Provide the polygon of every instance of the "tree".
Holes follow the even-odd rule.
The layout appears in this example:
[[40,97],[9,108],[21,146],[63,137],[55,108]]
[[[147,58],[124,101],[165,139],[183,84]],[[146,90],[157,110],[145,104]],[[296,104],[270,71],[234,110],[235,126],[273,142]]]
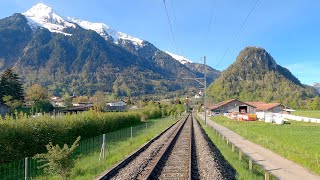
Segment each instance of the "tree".
[[104,107],[105,108],[107,101],[106,102],[106,97],[105,93],[101,92],[102,91],[97,91],[94,95],[92,99],[93,99],[94,104],[94,108],[98,111],[103,111]]
[[3,96],[2,100],[4,103],[5,104],[10,107],[11,110],[15,110],[14,109],[21,106],[22,105],[22,101],[21,100],[13,99],[14,98],[10,95],[7,95]]
[[39,112],[44,112],[49,113],[47,112],[52,112],[54,109],[53,105],[51,104],[49,100],[38,100],[40,101],[36,101],[33,107],[33,108]]
[[65,106],[68,107],[72,107],[73,106],[72,103],[72,98],[71,97],[67,92],[62,98],[64,101]]
[[26,98],[27,100],[31,100],[36,102],[42,100],[44,100],[48,99],[48,93],[47,89],[46,89],[40,85],[36,84],[33,85],[27,89],[26,94]]
[[74,166],[75,162],[75,158],[72,158],[72,154],[77,147],[79,146],[80,136],[79,136],[69,149],[68,144],[64,144],[64,145],[62,149],[59,145],[54,146],[51,141],[46,147],[48,152],[47,153],[39,154],[35,155],[34,158],[39,160],[37,161],[40,162],[45,162],[47,163],[43,165],[39,167],[44,169],[47,173],[57,175],[55,174],[60,175],[62,179],[69,179],[70,177],[71,170]]
[[0,86],[0,100],[3,101],[3,97],[6,96],[11,96],[11,98],[9,98],[13,101],[14,100],[21,101],[21,103],[24,99],[24,94],[22,84],[18,75],[13,72],[12,69],[8,68],[10,69],[5,70],[3,74],[1,75]]

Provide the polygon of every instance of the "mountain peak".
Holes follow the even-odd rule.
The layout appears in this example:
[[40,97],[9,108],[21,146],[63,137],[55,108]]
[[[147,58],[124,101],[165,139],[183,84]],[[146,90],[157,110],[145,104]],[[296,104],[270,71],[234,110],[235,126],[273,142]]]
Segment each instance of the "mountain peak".
[[264,49],[259,47],[251,46],[249,46],[242,50],[238,55],[236,63],[240,63],[245,65],[248,66],[249,64],[250,68],[253,68],[259,67],[261,68],[270,70],[274,70],[277,68],[277,64],[270,54]]
[[192,61],[182,56],[174,54],[168,51],[164,51],[168,54],[174,59],[180,62],[181,64],[192,63]]
[[63,29],[67,27],[71,27],[75,28],[75,25],[67,21],[56,13],[52,8],[42,3],[38,3],[30,9],[24,13],[22,13],[27,19],[30,26],[35,29],[39,27],[42,27],[47,29],[52,32],[61,33],[67,35],[72,35],[63,32]]

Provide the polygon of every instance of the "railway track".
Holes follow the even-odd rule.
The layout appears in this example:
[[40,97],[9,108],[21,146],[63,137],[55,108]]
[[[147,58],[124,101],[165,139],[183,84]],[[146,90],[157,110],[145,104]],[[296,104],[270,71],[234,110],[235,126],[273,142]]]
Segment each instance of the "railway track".
[[[202,148],[206,150],[200,150],[197,146],[202,147],[209,143],[205,138],[201,138],[200,126],[193,118],[192,114],[188,114],[187,116],[169,128],[124,160],[99,176],[95,179],[115,179],[113,180],[122,179],[182,179],[206,179],[211,176],[212,172],[218,175],[216,179],[230,179],[228,178],[222,178],[225,176],[220,173],[221,166],[216,167],[216,164],[222,164],[220,163],[216,163],[217,159],[214,155],[210,155],[211,151],[210,148]],[[206,167],[207,162],[203,163],[200,163],[202,158],[207,161],[211,161],[213,165]],[[195,137],[194,126],[196,126],[197,133]],[[200,154],[206,154],[205,158]]]

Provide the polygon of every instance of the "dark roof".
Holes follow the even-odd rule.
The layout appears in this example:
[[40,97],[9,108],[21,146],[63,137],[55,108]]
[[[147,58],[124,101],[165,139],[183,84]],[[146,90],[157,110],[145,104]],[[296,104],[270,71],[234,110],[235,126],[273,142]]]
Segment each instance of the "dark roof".
[[245,104],[249,106],[256,107],[256,106],[243,102],[237,99],[229,99],[231,100],[227,100],[211,106],[206,109],[210,109],[212,110],[217,109],[221,107],[226,105],[235,101],[237,101],[243,104]]

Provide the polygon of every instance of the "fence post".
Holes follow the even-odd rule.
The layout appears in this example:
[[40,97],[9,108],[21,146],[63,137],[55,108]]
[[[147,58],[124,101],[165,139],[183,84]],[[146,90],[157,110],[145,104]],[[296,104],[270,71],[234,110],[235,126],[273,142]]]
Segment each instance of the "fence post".
[[105,134],[103,134],[103,137],[102,144],[100,153],[99,162],[102,156],[103,160],[105,158],[106,150],[105,152],[106,147],[105,138]]
[[232,144],[232,152],[236,151],[235,150],[235,146],[236,145]]
[[25,160],[25,180],[28,180],[28,157],[26,157]]
[[133,128],[131,126],[131,140],[132,142],[133,134]]
[[146,123],[146,132],[148,128],[148,123]]
[[252,159],[249,159],[249,170],[252,171],[253,167],[253,163]]
[[265,171],[265,180],[270,180],[270,173],[267,171]]
[[239,161],[242,161],[243,153],[239,148]]

